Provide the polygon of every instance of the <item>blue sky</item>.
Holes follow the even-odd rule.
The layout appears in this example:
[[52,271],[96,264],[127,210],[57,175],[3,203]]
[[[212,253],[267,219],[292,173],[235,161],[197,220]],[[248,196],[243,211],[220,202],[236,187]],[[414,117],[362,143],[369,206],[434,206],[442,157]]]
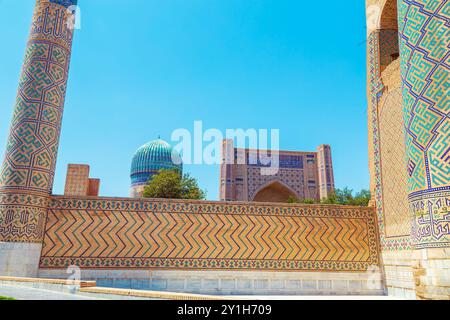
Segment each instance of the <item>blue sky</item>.
[[[159,136],[169,141],[173,130],[180,128],[193,129],[194,120],[202,120],[205,128],[216,128],[224,131],[228,128],[255,128],[280,129],[280,149],[310,151],[324,142],[332,146],[336,185],[355,189],[368,188],[365,53],[365,24],[364,1],[355,1],[344,6],[341,1],[253,0],[79,0],[82,15],[81,28],[75,36],[54,190],[58,194],[63,192],[67,163],[86,163],[91,165],[91,176],[102,179],[101,196],[127,196],[129,192],[129,172],[132,156],[139,146]],[[35,0],[0,0],[0,37],[3,43],[0,53],[0,151],[3,155],[23,57]],[[198,179],[201,187],[208,190],[208,199],[217,200],[219,166],[191,165],[184,168]]]

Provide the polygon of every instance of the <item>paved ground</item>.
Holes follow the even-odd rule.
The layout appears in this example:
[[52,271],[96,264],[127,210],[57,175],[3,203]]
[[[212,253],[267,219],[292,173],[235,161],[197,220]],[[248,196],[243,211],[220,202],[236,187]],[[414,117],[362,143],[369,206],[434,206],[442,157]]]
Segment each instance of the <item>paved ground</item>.
[[[0,288],[0,296],[12,297],[19,300],[97,300],[108,299],[107,296],[100,297],[98,296],[90,296],[66,293],[34,288],[14,286],[2,285]],[[349,296],[345,297],[333,296],[237,296],[235,297],[226,297],[229,298],[259,300],[343,300],[341,299],[350,300],[392,300],[392,297],[380,296]],[[127,297],[119,297],[122,298],[127,299]]]
[[79,295],[60,292],[51,291],[47,290],[24,287],[1,285],[0,288],[0,296],[12,297],[18,300],[100,300],[97,298],[93,298]]

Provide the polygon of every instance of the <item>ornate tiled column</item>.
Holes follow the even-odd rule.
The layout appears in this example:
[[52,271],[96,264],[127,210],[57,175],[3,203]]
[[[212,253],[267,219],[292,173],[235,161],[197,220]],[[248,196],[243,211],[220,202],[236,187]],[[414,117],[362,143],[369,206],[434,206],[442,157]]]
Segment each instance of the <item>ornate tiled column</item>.
[[76,4],[77,0],[37,0],[20,80],[5,156],[0,175],[0,275],[33,276],[37,275],[49,198],[52,190],[67,82],[73,34],[73,15],[71,6]]
[[450,0],[398,0],[401,65],[403,88],[403,112],[405,121],[409,199],[412,215],[412,239],[414,248],[416,292],[419,298],[450,298],[450,116],[450,21]]

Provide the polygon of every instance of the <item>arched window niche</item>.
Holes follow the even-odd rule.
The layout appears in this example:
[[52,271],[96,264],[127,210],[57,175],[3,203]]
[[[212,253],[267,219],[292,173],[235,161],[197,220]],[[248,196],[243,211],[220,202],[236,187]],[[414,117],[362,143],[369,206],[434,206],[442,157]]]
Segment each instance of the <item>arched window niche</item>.
[[399,58],[399,46],[398,23],[398,19],[397,0],[386,0],[385,4],[382,9],[381,14],[379,28],[379,51],[380,71],[381,73],[393,62]]

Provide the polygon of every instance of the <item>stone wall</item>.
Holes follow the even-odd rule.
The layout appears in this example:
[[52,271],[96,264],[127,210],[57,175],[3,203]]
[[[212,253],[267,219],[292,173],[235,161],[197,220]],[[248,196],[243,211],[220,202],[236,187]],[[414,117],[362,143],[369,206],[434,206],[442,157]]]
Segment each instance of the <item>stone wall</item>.
[[[209,294],[228,295],[380,295],[384,294],[382,273],[375,270],[366,273],[356,272],[289,272],[282,271],[276,272],[268,272],[251,270],[245,271],[238,271],[226,270],[222,271],[212,270],[167,270],[161,269],[155,270],[142,269],[138,270],[124,269],[100,269],[81,269],[81,275],[83,280],[95,280],[98,286],[131,289]],[[68,278],[64,269],[40,269],[40,277],[49,278]]]
[[416,288],[416,294],[418,299],[450,299],[450,248],[432,248],[430,249],[415,250],[413,257],[413,269]]
[[392,296],[409,299],[416,299],[415,285],[413,263],[412,259],[413,251],[409,249],[405,250],[382,250],[382,257],[385,281],[387,291],[390,296]]

